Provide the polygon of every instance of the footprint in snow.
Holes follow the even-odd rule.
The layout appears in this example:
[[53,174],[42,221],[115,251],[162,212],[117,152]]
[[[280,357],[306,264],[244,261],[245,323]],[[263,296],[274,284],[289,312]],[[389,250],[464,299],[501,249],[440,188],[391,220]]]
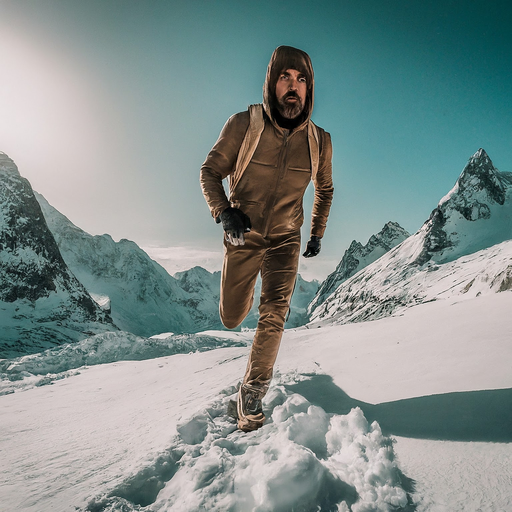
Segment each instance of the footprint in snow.
[[227,389],[219,399],[178,426],[178,433],[170,449],[158,456],[152,464],[127,479],[107,495],[93,499],[86,508],[88,512],[170,511],[185,512],[209,511],[214,512],[299,512],[326,511],[347,512],[411,510],[410,499],[401,484],[401,473],[394,460],[392,441],[383,435],[377,421],[370,426],[360,408],[353,408],[348,415],[327,414],[322,408],[313,405],[300,395],[289,391],[277,379],[264,400],[264,410],[268,419],[264,427],[254,432],[244,433],[238,430],[233,419],[226,414],[229,402],[237,397],[235,387]]

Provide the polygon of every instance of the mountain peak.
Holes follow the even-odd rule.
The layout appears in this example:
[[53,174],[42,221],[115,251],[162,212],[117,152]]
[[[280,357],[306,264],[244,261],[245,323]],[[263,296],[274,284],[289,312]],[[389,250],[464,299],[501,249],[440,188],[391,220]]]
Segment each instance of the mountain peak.
[[[480,148],[468,161],[454,187],[439,203],[424,226],[425,237],[423,250],[417,260],[417,264],[422,265],[433,257],[437,263],[449,261],[461,256],[486,248],[510,238],[510,203],[509,199],[512,181],[507,174],[498,171],[483,148]],[[491,223],[485,223],[492,218]]]
[[[489,201],[503,205],[505,198],[505,191],[506,187],[501,178],[499,172],[494,166],[490,158],[484,149],[481,148],[471,156],[459,177],[453,189],[445,196],[440,200],[438,208],[450,202],[456,204],[474,202],[478,196],[479,203],[488,203]],[[464,216],[470,220],[475,220],[470,218],[465,214]]]
[[469,160],[462,172],[458,180],[458,191],[461,195],[474,198],[480,196],[484,193],[487,197],[479,197],[480,202],[486,202],[493,201],[503,206],[505,199],[505,187],[500,178],[499,172],[494,166],[491,160],[484,149],[480,148]]
[[495,173],[497,171],[494,166],[490,158],[484,149],[481,148],[471,156],[462,173],[460,178],[463,178],[465,174],[470,173],[474,174],[478,170],[483,171],[488,173],[491,172]]
[[323,302],[340,285],[359,271],[379,258],[384,254],[404,241],[410,234],[396,222],[391,221],[386,223],[380,232],[371,236],[366,245],[363,246],[360,242],[354,240],[343,256],[335,271],[330,274],[322,284],[315,297],[309,307],[310,312]]
[[471,158],[489,158],[489,157],[485,151],[485,149],[484,148],[480,148]]
[[5,153],[0,151],[0,172],[13,173],[11,174],[19,175],[19,172],[17,167],[13,160],[6,154]]

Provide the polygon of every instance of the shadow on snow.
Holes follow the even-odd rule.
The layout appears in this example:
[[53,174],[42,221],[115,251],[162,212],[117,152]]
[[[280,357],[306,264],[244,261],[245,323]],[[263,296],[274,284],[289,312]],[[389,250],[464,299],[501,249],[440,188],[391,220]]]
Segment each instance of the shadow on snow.
[[329,413],[346,414],[354,407],[360,407],[369,422],[378,421],[384,434],[415,438],[436,440],[486,442],[512,442],[512,389],[506,389],[447,393],[394,401],[373,405],[352,398],[336,385],[329,375],[310,375],[310,379],[286,386],[289,390],[302,395],[311,403],[320,407]]

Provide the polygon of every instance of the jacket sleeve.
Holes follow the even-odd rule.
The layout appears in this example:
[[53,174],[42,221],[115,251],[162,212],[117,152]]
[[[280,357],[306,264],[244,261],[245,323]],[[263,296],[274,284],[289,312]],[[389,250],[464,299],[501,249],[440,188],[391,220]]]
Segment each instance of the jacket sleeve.
[[249,124],[249,113],[246,111],[234,115],[228,119],[221,132],[217,141],[209,153],[201,168],[200,177],[200,181],[203,194],[213,217],[218,222],[218,217],[223,210],[230,206],[230,204],[223,187],[222,180],[234,172],[237,158],[241,145]]
[[311,236],[317,236],[322,238],[325,230],[328,216],[330,211],[334,190],[332,178],[332,146],[330,133],[323,131],[322,149],[319,160],[319,166],[314,184],[315,188],[314,201],[312,210],[311,229]]

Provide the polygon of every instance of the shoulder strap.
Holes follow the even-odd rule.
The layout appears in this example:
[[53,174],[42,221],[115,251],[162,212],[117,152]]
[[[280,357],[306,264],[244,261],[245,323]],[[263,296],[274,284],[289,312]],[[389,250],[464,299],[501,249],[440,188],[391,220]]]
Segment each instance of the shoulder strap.
[[255,151],[264,128],[263,108],[263,104],[254,104],[249,106],[250,122],[246,133],[241,145],[238,155],[234,173],[230,177],[230,190],[232,193],[248,165]]
[[[254,154],[264,129],[263,104],[254,104],[249,106],[250,122],[239,151],[234,173],[230,175],[230,192],[233,192]],[[315,124],[310,120],[308,124],[308,140],[312,171],[312,179],[315,181],[319,165],[319,139],[318,130]]]
[[318,170],[319,164],[319,139],[318,130],[315,124],[310,120],[308,124],[308,139],[310,155],[312,170],[312,180],[315,181]]

